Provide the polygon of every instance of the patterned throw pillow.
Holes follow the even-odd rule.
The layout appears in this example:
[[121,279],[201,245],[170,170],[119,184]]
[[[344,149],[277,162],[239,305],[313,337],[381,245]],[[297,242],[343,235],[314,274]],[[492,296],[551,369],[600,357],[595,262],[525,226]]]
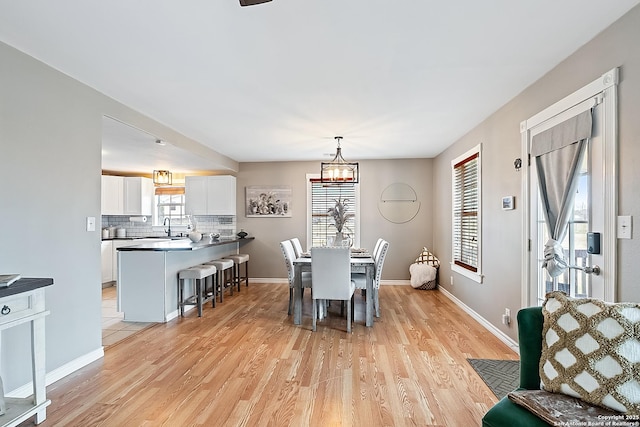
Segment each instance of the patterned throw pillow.
[[436,268],[440,267],[440,262],[437,257],[430,252],[428,250],[425,246],[419,256],[416,258],[415,263],[426,263]]
[[542,389],[580,398],[587,402],[629,414],[640,414],[640,305],[631,303],[607,303],[594,299],[576,299],[568,297],[563,292],[550,292],[543,306],[544,322],[543,327],[542,354],[539,367]]

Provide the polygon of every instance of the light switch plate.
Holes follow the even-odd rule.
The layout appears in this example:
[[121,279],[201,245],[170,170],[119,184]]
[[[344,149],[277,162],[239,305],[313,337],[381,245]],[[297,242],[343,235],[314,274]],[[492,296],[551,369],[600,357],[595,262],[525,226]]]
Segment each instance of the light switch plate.
[[620,239],[631,239],[632,235],[632,216],[618,216],[617,227],[617,237]]
[[86,222],[86,231],[91,232],[91,231],[95,231],[96,223],[96,218],[94,217],[87,217]]

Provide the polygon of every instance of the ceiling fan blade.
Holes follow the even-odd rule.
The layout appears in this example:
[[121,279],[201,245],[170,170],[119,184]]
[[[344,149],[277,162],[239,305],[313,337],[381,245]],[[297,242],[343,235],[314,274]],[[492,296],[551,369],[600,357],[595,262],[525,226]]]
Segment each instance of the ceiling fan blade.
[[272,1],[270,0],[240,0],[240,5],[243,6],[248,6],[260,4]]

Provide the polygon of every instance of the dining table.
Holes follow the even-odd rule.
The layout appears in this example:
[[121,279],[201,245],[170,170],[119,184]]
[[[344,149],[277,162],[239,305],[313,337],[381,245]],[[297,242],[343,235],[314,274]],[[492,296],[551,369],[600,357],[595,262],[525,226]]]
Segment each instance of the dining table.
[[[366,276],[366,297],[365,326],[372,327],[374,322],[373,291],[375,272],[375,262],[368,251],[352,250],[350,259],[351,269],[351,273],[364,273]],[[303,298],[302,285],[302,272],[311,272],[312,259],[309,253],[304,253],[293,262],[294,266],[294,324],[299,326],[302,322],[302,302]]]

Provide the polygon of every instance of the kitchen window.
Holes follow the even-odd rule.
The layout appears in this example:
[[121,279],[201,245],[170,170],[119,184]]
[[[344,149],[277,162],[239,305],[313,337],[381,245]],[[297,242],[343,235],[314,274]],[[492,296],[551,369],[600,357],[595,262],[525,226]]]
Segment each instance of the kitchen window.
[[479,145],[452,161],[452,270],[457,272],[477,282],[482,283],[481,264],[481,145]]
[[307,175],[307,182],[308,213],[307,222],[307,240],[309,247],[316,246],[326,246],[327,238],[335,236],[337,230],[334,225],[333,219],[328,210],[336,206],[336,200],[346,201],[348,212],[355,215],[347,220],[342,231],[344,236],[351,238],[354,246],[359,246],[359,194],[358,185],[351,183],[334,184],[320,183],[320,175]]
[[172,226],[176,225],[188,225],[189,221],[185,212],[185,187],[156,187],[155,192],[156,212],[155,219],[156,223],[153,225],[162,226],[165,218],[170,218]]

